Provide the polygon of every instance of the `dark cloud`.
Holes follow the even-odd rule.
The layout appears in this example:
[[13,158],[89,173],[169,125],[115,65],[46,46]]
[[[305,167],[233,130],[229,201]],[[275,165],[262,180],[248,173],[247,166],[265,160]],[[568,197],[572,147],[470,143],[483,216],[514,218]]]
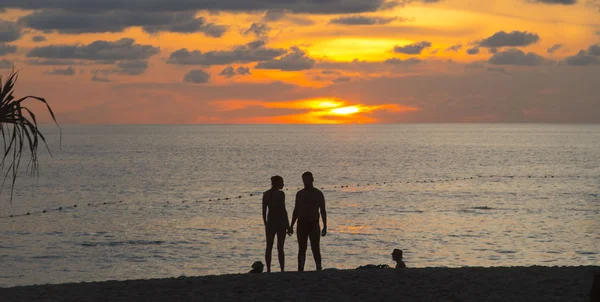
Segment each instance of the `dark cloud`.
[[338,83],[349,82],[351,81],[351,77],[347,76],[341,76],[339,77],[338,77],[332,80],[334,83]]
[[4,59],[0,59],[0,67],[1,69],[8,68],[12,68],[14,66],[12,62],[8,60]]
[[59,69],[61,68],[56,68],[48,72],[47,73],[51,75],[56,75],[71,76],[75,75],[75,69],[72,67],[67,67],[69,68]]
[[261,62],[256,65],[256,69],[273,69],[285,71],[297,71],[311,69],[315,65],[315,60],[307,56],[306,52],[302,50],[297,47],[292,47],[290,52],[282,56],[278,59],[273,59]]
[[31,38],[31,40],[34,42],[42,42],[47,41],[46,37],[42,35],[36,35]]
[[577,0],[528,0],[529,2],[547,4],[552,4],[569,5],[573,5],[577,3]]
[[26,62],[30,65],[44,66],[51,65],[49,66],[68,65],[81,65],[85,63],[81,62],[80,62],[72,60],[60,60],[53,59],[49,60],[29,60]]
[[7,54],[16,53],[17,49],[17,46],[5,44],[6,43],[0,43],[0,56],[6,55]]
[[27,1],[19,0],[2,0],[3,7],[10,8],[18,8],[31,10],[50,9],[59,9],[72,12],[102,12],[120,10],[138,12],[172,12],[200,10],[250,12],[264,10],[284,10],[294,13],[321,14],[338,14],[372,12],[393,7],[396,1],[378,0],[335,0],[317,1],[313,0],[307,1],[273,0],[198,0],[194,1],[184,0],[156,0],[150,1],[128,0],[113,1],[99,0],[31,0]]
[[228,66],[222,70],[220,74],[222,76],[229,78],[231,78],[237,75],[250,75],[250,69],[246,67],[239,67],[235,70],[233,66]]
[[479,42],[479,46],[484,47],[490,48],[495,47],[511,47],[526,46],[535,43],[539,41],[539,35],[525,31],[513,31],[509,33],[502,31],[500,31],[485,39]]
[[250,27],[242,33],[246,35],[254,34],[258,38],[266,36],[270,31],[271,29],[267,24],[263,23],[252,23]]
[[387,59],[383,62],[386,64],[401,65],[412,65],[417,64],[422,62],[422,60],[417,58],[411,58],[404,60],[399,59],[395,58],[389,58],[391,59]]
[[479,47],[474,47],[472,48],[471,48],[467,50],[467,54],[472,55],[479,54],[480,52],[480,51]]
[[5,42],[12,42],[17,40],[20,39],[21,35],[21,28],[17,23],[8,21],[0,20],[0,43]]
[[265,12],[265,14],[262,19],[263,22],[268,22],[287,21],[291,22],[297,25],[301,25],[306,26],[315,24],[315,22],[309,19],[296,16],[288,14],[285,10],[279,9],[270,9]]
[[520,50],[516,49],[509,49],[505,51],[500,51],[494,54],[489,60],[489,64],[500,65],[507,65],[530,66],[536,66],[544,64],[550,62],[543,57],[532,52],[526,53]]
[[109,78],[100,76],[98,74],[94,73],[91,79],[92,81],[101,82],[111,82],[111,80]]
[[562,48],[563,44],[554,44],[553,46],[547,49],[547,53],[553,53],[557,50],[561,48]]
[[123,61],[116,64],[117,68],[116,72],[121,74],[134,75],[138,75],[142,74],[147,70],[149,66],[147,61]]
[[320,72],[322,73],[320,74],[327,75],[341,75],[341,72],[334,70],[324,70]]
[[390,23],[398,19],[397,17],[390,17],[388,18],[384,17],[366,16],[357,15],[353,16],[345,16],[333,19],[330,20],[329,24],[352,25],[381,25]]
[[238,67],[236,70],[237,75],[249,75],[251,74],[250,69],[251,68],[245,67]]
[[412,55],[421,53],[423,49],[430,47],[431,47],[432,43],[427,41],[423,41],[418,43],[402,46],[398,46],[397,44],[394,48],[394,52],[397,53],[411,54]]
[[590,55],[596,56],[600,56],[600,43],[592,45],[588,48],[587,53]]
[[600,44],[595,44],[590,46],[587,50],[580,50],[576,55],[567,57],[564,61],[567,65],[574,66],[580,66],[593,65],[600,64]]
[[229,78],[234,77],[236,74],[235,70],[232,66],[228,66],[222,70],[219,75]]
[[192,70],[185,75],[184,78],[184,82],[193,83],[197,84],[208,83],[210,78],[210,74],[207,73],[202,70],[198,69],[196,70]]
[[461,48],[462,50],[463,45],[461,44],[457,44],[452,46],[451,46],[445,49],[444,51],[446,52],[450,52],[450,51],[454,52],[458,52]]
[[111,41],[98,40],[86,45],[52,45],[33,48],[27,55],[27,57],[35,58],[58,59],[71,59],[94,60],[100,61],[105,60],[141,60],[146,59],[154,55],[159,53],[159,47],[155,47],[150,45],[135,44],[135,40],[128,38],[124,38],[113,42]]
[[204,53],[198,50],[190,51],[184,48],[171,53],[168,59],[167,63],[171,64],[188,65],[203,65],[207,66],[214,65],[225,65],[235,63],[241,63],[258,62],[271,60],[288,52],[284,49],[278,49],[265,47],[265,42],[258,40],[249,43],[245,45],[240,45],[235,47],[231,50],[211,51]]
[[192,18],[178,22],[163,25],[143,26],[143,30],[149,33],[168,32],[183,33],[187,34],[196,33],[202,33],[206,36],[217,38],[222,36],[228,30],[227,26],[211,23],[207,23],[204,17],[200,17],[196,18]]
[[161,32],[196,33],[201,33],[211,37],[221,37],[226,31],[228,27],[206,22],[205,18],[201,17],[196,18],[194,11],[184,12],[146,12],[115,10],[98,13],[94,12],[71,12],[60,10],[41,10],[19,18],[19,23],[34,29],[44,31],[55,31],[72,34],[87,33],[116,32],[120,32],[129,27],[136,26],[140,26],[145,31],[151,34]]
[[506,70],[502,67],[489,67],[485,70],[492,72],[506,73]]

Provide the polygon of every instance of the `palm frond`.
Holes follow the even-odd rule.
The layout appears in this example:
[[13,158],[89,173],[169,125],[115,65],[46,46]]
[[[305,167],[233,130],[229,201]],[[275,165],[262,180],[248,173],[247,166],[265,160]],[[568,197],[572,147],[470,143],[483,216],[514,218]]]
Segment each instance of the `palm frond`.
[[14,97],[14,88],[18,79],[18,72],[11,72],[7,78],[6,82],[2,84],[2,79],[0,76],[0,131],[4,148],[3,156],[0,162],[0,170],[3,170],[8,164],[0,190],[0,194],[4,187],[6,180],[10,177],[12,181],[10,199],[12,201],[16,181],[18,174],[22,156],[25,152],[29,151],[30,159],[27,165],[27,170],[33,175],[39,174],[39,167],[38,148],[41,141],[52,156],[50,149],[43,134],[40,131],[36,115],[27,107],[23,105],[24,101],[32,100],[44,103],[54,122],[60,130],[61,143],[62,145],[62,131],[58,124],[54,113],[47,101],[43,98],[34,96],[25,96],[18,99]]

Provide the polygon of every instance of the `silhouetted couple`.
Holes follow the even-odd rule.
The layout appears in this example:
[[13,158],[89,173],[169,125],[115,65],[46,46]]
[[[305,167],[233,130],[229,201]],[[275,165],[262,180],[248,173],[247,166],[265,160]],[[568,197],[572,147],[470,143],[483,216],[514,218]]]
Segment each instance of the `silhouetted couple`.
[[[262,212],[266,233],[266,239],[267,243],[265,256],[267,272],[270,272],[272,251],[275,235],[277,235],[277,243],[278,255],[281,271],[284,272],[285,262],[284,246],[286,233],[292,236],[294,224],[298,222],[296,231],[299,249],[298,254],[298,271],[304,271],[305,260],[308,241],[310,239],[311,247],[317,270],[322,270],[320,248],[320,236],[325,236],[327,232],[327,219],[324,195],[320,190],[316,189],[313,185],[314,179],[311,172],[306,172],[301,175],[305,187],[296,193],[295,205],[292,216],[292,221],[290,225],[285,205],[285,194],[280,190],[284,187],[284,182],[282,176],[274,176],[271,178],[272,188],[263,194]],[[321,230],[319,222],[319,212],[323,222],[323,229]]]

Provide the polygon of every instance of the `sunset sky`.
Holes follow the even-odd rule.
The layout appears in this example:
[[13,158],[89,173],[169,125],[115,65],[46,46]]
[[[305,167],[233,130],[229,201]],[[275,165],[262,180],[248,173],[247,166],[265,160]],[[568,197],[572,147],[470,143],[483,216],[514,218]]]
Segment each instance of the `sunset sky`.
[[7,75],[13,67],[21,71],[16,96],[31,94],[44,97],[51,103],[60,124],[184,124],[325,123],[547,122],[600,123],[600,0],[297,0],[114,0],[0,0],[0,74]]

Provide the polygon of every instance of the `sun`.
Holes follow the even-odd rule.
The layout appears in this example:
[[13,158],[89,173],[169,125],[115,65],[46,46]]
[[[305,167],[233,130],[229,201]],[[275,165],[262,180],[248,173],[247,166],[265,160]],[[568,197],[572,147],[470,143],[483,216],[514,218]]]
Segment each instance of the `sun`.
[[343,107],[331,109],[331,112],[338,115],[349,115],[354,114],[360,112],[360,108],[359,110],[358,106],[346,106],[348,107]]

